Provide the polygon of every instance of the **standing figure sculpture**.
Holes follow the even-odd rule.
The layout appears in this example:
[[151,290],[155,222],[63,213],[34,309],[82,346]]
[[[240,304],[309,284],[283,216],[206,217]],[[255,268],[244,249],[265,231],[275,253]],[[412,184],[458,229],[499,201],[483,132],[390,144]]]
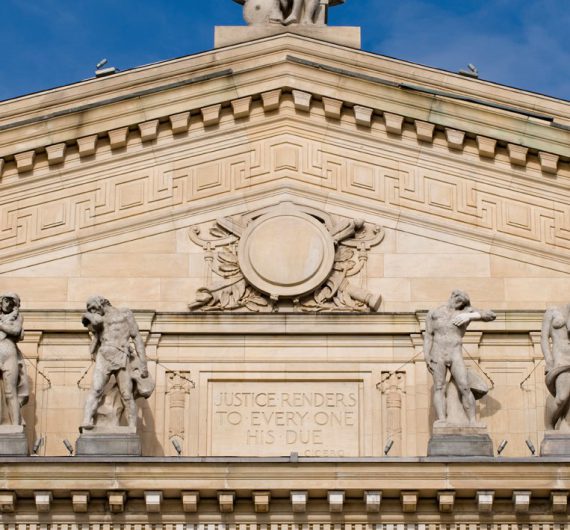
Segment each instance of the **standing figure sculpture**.
[[154,383],[148,372],[144,342],[133,314],[129,309],[113,307],[109,301],[101,296],[93,296],[87,302],[87,309],[82,318],[82,323],[92,334],[90,352],[95,364],[92,387],[86,401],[81,431],[90,430],[97,426],[98,410],[109,388],[108,384],[113,376],[125,411],[127,423],[132,430],[136,430],[137,416],[136,397],[148,398],[154,390]]
[[543,320],[541,338],[541,347],[545,360],[546,385],[550,394],[546,401],[545,428],[550,431],[557,430],[570,433],[570,304],[562,307],[551,308],[546,311]]
[[[428,369],[433,376],[434,384],[433,400],[436,416],[435,426],[460,426],[464,425],[477,426],[476,415],[476,399],[486,394],[488,389],[483,381],[467,369],[462,353],[463,338],[470,321],[493,321],[497,316],[491,311],[482,311],[472,307],[467,293],[455,289],[451,294],[448,303],[428,312],[426,320],[426,329],[424,343],[424,352]],[[447,372],[451,373],[451,381],[447,384]],[[460,401],[461,407],[457,407],[453,401]]]
[[29,397],[27,373],[23,357],[17,345],[23,338],[23,318],[20,313],[20,297],[14,293],[8,293],[0,296],[0,370],[3,394],[0,398],[0,424],[7,424],[18,426],[23,424],[20,410],[27,402]]

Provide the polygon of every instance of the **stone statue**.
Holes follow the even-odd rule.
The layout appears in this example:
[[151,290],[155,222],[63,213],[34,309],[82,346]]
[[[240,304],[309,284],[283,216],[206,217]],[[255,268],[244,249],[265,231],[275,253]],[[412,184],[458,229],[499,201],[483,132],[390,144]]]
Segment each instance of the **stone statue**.
[[154,389],[154,382],[148,372],[144,342],[132,312],[128,309],[113,307],[109,301],[101,296],[93,296],[87,302],[87,309],[82,318],[82,323],[92,334],[90,352],[95,363],[95,367],[92,386],[85,405],[83,422],[80,431],[91,430],[96,426],[117,427],[124,407],[127,424],[130,429],[136,431],[137,415],[136,399],[140,397],[149,398]]
[[17,345],[23,338],[23,318],[20,313],[20,297],[14,293],[7,293],[0,296],[0,367],[2,395],[0,397],[0,425],[9,425],[18,426],[23,424],[20,408],[27,403],[29,395],[27,371],[23,357]]
[[244,6],[244,18],[248,24],[253,25],[266,24],[271,23],[285,25],[297,24],[312,25],[322,25],[326,24],[327,7],[338,5],[344,3],[344,0],[233,0]]
[[[424,350],[427,366],[434,379],[434,405],[436,416],[434,427],[463,426],[477,427],[476,414],[476,399],[486,394],[488,390],[484,382],[472,372],[467,369],[462,353],[462,340],[470,322],[482,320],[486,322],[495,320],[496,316],[492,311],[483,311],[471,307],[469,296],[464,291],[454,290],[451,294],[448,303],[428,312],[426,319],[426,329],[424,341]],[[448,370],[451,377],[450,383],[446,386]],[[462,407],[457,407],[453,401],[459,401]]]
[[562,307],[551,308],[546,311],[543,320],[541,338],[541,346],[545,361],[546,385],[550,394],[547,398],[546,405],[546,430],[555,431],[570,432],[570,304]]

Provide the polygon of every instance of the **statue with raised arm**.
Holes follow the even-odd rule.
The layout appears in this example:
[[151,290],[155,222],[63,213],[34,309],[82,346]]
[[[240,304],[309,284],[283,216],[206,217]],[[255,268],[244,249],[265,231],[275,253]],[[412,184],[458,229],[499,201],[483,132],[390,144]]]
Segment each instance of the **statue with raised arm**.
[[550,394],[546,400],[545,429],[552,431],[557,430],[570,433],[570,304],[562,307],[551,308],[546,311],[543,320],[541,338],[541,347],[545,360],[546,385]]
[[[87,302],[87,310],[82,317],[82,323],[92,334],[90,352],[95,364],[92,386],[86,401],[81,432],[89,431],[99,424],[99,414],[98,410],[109,393],[114,389],[119,391],[121,410],[125,410],[126,422],[131,431],[136,431],[137,417],[136,397],[148,398],[154,390],[154,383],[148,372],[144,342],[133,314],[128,308],[114,308],[107,299],[101,296],[92,296]],[[121,413],[114,416],[120,417]]]
[[[433,399],[436,417],[434,427],[465,426],[477,427],[476,412],[476,399],[486,394],[488,390],[481,379],[467,369],[462,352],[464,336],[470,321],[493,321],[497,316],[491,311],[485,311],[472,308],[468,294],[460,290],[454,290],[446,304],[428,312],[426,319],[426,328],[424,342],[424,351],[427,367],[433,377],[434,383]],[[462,405],[458,410],[456,400]],[[448,371],[450,375],[450,380],[447,384]]]
[[27,371],[21,352],[17,345],[23,338],[23,318],[20,312],[20,297],[14,293],[7,293],[0,296],[0,369],[2,393],[0,397],[0,425],[7,425],[18,426],[23,425],[20,408],[27,403],[29,396]]

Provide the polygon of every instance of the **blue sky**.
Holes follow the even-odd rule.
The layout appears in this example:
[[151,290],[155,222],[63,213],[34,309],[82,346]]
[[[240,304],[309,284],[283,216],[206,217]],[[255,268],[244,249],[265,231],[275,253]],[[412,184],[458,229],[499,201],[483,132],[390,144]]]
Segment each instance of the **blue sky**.
[[[124,69],[194,53],[213,48],[213,25],[234,25],[242,23],[241,7],[229,0],[0,0],[0,14],[3,25],[0,35],[0,48],[5,51],[0,67],[0,100],[77,81],[91,77],[98,61],[106,56],[112,65]],[[463,68],[470,62],[478,66],[482,78],[570,100],[570,0],[346,0],[345,5],[331,9],[331,25],[360,25],[363,33],[363,49],[373,52],[453,71]]]

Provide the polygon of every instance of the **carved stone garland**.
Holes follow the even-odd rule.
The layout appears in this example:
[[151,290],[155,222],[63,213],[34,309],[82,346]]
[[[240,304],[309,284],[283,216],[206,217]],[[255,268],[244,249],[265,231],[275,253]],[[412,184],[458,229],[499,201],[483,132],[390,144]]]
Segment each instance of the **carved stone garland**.
[[[264,312],[290,310],[311,312],[332,311],[357,312],[378,311],[382,297],[367,290],[365,286],[368,251],[383,240],[384,232],[381,228],[358,219],[349,219],[332,215],[314,208],[284,202],[277,205],[240,216],[220,218],[209,228],[207,237],[202,236],[202,227],[195,226],[190,229],[189,238],[204,249],[208,272],[205,286],[198,289],[195,300],[188,305],[191,311],[237,311]],[[360,285],[356,285],[351,279],[360,276]]]

